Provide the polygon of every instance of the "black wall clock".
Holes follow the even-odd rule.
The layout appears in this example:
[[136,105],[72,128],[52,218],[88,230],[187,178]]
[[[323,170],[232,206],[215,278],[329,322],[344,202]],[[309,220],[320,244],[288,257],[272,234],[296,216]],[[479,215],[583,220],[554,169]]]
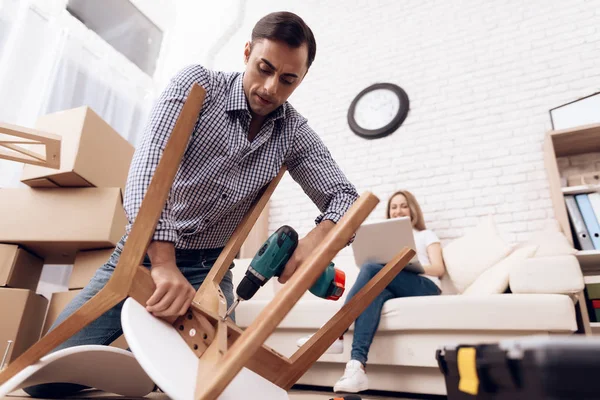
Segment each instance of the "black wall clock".
[[377,139],[388,135],[395,131],[405,120],[409,110],[409,100],[405,91],[397,85],[390,83],[378,83],[370,86],[360,92],[353,100],[348,111],[348,123],[352,131],[359,136],[368,139]]

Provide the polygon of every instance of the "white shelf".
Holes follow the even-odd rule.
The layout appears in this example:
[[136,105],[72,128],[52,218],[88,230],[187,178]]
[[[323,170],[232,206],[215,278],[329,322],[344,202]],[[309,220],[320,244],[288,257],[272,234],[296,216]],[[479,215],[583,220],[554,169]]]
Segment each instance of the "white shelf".
[[580,264],[582,270],[584,274],[588,274],[594,273],[600,275],[600,250],[581,250],[576,253],[576,256]]
[[562,187],[562,193],[566,195],[570,195],[586,193],[590,193],[599,192],[600,190],[600,185],[582,185],[578,186]]
[[590,322],[590,325],[592,332],[593,335],[600,335],[600,322]]

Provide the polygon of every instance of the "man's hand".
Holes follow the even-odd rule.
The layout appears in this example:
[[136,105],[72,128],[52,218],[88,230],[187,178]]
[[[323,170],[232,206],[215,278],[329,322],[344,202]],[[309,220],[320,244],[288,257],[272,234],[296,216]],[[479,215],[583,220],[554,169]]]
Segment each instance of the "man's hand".
[[327,234],[335,225],[331,220],[324,220],[303,238],[299,240],[298,245],[285,267],[283,272],[277,280],[281,283],[287,282],[296,270],[325,237]]
[[181,316],[188,310],[196,291],[179,270],[176,264],[175,259],[174,244],[167,242],[152,242],[147,251],[152,263],[151,274],[156,287],[154,292],[147,302],[146,309],[157,317]]

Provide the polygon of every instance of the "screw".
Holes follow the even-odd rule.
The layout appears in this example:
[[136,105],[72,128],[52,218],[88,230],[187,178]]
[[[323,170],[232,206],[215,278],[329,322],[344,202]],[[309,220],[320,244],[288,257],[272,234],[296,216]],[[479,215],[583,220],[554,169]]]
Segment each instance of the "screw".
[[8,340],[6,349],[4,355],[0,364],[0,370],[4,369],[4,367],[7,361],[10,349],[13,343],[13,341],[12,340]]

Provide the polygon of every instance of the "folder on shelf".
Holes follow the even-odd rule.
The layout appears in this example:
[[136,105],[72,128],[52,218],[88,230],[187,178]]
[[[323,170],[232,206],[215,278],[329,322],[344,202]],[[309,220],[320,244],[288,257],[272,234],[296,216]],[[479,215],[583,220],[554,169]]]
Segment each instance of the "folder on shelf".
[[569,216],[573,225],[574,230],[576,234],[581,250],[594,250],[594,246],[590,237],[582,216],[576,201],[573,195],[566,195],[564,196]]
[[599,222],[600,224],[600,192],[595,192],[597,193],[590,193],[588,196],[589,199],[596,218]]
[[588,231],[589,235],[595,249],[600,249],[600,226],[596,217],[589,199],[588,194],[579,194],[575,195],[575,199],[578,205],[586,227]]
[[588,298],[592,300],[600,300],[600,283],[591,283],[585,285],[588,294]]

